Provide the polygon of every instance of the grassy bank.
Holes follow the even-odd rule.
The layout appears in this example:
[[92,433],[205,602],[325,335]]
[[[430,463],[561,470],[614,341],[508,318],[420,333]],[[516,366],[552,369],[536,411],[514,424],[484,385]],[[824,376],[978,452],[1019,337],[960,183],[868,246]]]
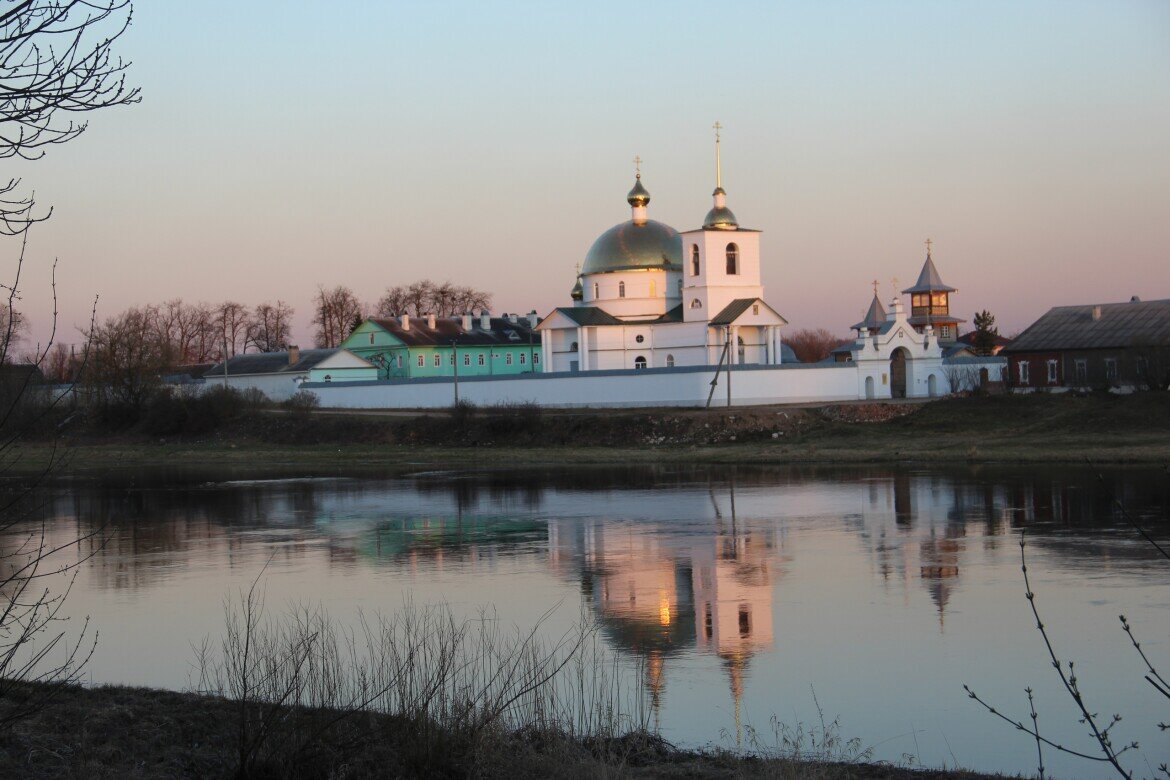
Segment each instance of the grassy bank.
[[[928,403],[843,404],[818,407],[757,407],[736,409],[560,411],[524,406],[408,414],[258,411],[240,415],[198,435],[154,435],[139,428],[112,432],[83,427],[65,438],[69,469],[81,471],[115,466],[233,464],[318,467],[375,466],[445,466],[701,462],[765,464],[891,462],[952,463],[1041,463],[1164,464],[1170,462],[1170,394],[1147,393],[1123,397],[1103,394],[1079,397],[1068,394],[945,399]],[[42,468],[54,451],[45,443],[30,442],[19,453],[18,470]]]
[[[886,778],[901,780],[988,777],[968,772],[915,770],[885,765],[777,758],[750,758],[714,751],[680,750],[651,735],[640,733],[605,739],[576,739],[553,732],[530,731],[492,735],[491,740],[470,741],[465,733],[444,732],[399,718],[364,714],[308,735],[292,775],[286,766],[259,764],[243,776],[257,777],[533,777],[681,777],[728,778],[751,777],[798,778]],[[45,708],[0,736],[0,776],[28,778],[213,778],[238,776],[239,704],[219,697],[125,687],[71,688],[61,689]],[[418,739],[421,728],[428,731],[428,739]]]

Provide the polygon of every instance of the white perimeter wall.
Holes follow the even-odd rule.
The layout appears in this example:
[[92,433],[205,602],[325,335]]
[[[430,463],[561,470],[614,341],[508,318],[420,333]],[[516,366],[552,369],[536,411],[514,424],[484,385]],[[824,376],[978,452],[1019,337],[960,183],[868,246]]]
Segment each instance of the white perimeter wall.
[[[638,371],[529,374],[506,378],[465,379],[459,382],[459,398],[480,405],[532,402],[547,407],[605,407],[702,406],[706,402],[715,370],[705,367]],[[756,405],[857,399],[857,367],[849,363],[829,366],[743,366],[731,370],[732,405]],[[444,408],[454,403],[454,384],[446,378],[356,383],[308,383],[303,388],[319,395],[323,407],[338,408]],[[712,403],[713,407],[727,405],[727,373],[721,373]]]

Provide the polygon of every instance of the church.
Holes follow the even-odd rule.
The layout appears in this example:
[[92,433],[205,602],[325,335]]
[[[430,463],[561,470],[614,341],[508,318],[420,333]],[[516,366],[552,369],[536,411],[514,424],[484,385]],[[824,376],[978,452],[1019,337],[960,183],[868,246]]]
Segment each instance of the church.
[[775,365],[786,361],[780,330],[787,322],[765,299],[761,280],[760,231],[741,227],[729,206],[722,184],[717,134],[714,203],[699,228],[683,232],[648,217],[650,198],[639,171],[627,197],[632,217],[602,233],[588,251],[571,293],[572,305],[555,309],[543,318],[538,328],[546,372],[563,372],[750,364]]

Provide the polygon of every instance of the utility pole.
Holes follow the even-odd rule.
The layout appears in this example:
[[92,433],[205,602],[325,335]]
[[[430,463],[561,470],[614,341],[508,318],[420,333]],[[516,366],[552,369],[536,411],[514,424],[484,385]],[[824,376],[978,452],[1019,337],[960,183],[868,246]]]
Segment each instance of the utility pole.
[[730,409],[732,403],[731,369],[733,364],[731,348],[731,325],[728,324],[725,331],[726,335],[726,352],[728,357],[727,376],[727,405]]
[[226,332],[223,335],[223,358],[224,364],[223,385],[226,390],[228,386],[228,356]]

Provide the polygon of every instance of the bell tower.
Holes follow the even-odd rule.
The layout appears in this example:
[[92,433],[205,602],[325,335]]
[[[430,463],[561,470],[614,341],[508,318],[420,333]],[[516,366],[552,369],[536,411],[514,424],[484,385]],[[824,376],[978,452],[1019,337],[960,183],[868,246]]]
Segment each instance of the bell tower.
[[760,264],[760,231],[740,227],[734,213],[727,207],[727,197],[721,181],[721,123],[714,124],[716,188],[713,193],[713,207],[707,214],[701,228],[682,233],[683,267],[682,305],[684,322],[710,321],[735,299],[761,298],[763,294]]

